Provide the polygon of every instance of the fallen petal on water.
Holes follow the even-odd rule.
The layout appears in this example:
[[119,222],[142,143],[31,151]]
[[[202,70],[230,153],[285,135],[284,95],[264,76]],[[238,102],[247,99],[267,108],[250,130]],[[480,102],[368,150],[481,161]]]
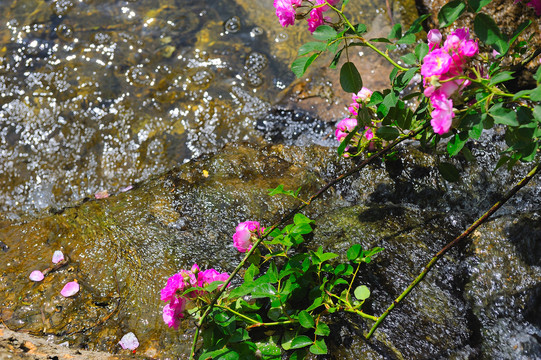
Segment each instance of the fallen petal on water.
[[64,260],[64,256],[62,252],[63,251],[58,250],[53,253],[52,261],[55,265],[56,264]]
[[133,332],[128,332],[130,333],[125,334],[119,342],[120,346],[124,349],[135,350],[139,345],[138,339],[137,338]]
[[29,277],[30,279],[30,280],[38,282],[38,281],[42,281],[44,279],[44,275],[41,271],[37,270],[34,271],[33,270]]
[[66,284],[61,291],[61,295],[65,297],[73,296],[74,295],[78,292],[80,288],[78,283],[76,282],[78,281],[73,281]]

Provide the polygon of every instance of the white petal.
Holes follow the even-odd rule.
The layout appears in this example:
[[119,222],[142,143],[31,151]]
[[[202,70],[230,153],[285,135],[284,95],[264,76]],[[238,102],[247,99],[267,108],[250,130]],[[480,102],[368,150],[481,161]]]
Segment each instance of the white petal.
[[129,332],[123,336],[119,343],[122,348],[125,349],[135,350],[139,345],[139,343],[137,338],[133,332]]

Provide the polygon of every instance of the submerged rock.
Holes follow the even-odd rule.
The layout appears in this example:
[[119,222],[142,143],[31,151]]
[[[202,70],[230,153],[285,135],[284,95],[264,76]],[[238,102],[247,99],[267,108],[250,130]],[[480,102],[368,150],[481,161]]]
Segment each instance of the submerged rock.
[[[118,344],[124,333],[133,332],[141,344],[136,353],[149,357],[187,357],[194,330],[193,321],[185,320],[177,332],[163,324],[159,292],[169,276],[197,262],[201,268],[215,267],[220,271],[231,271],[242,257],[234,248],[231,237],[238,221],[259,220],[264,227],[272,224],[296,205],[295,200],[281,196],[270,198],[266,190],[283,183],[286,189],[302,188],[301,197],[306,197],[354,164],[338,157],[333,150],[318,146],[302,147],[279,145],[265,147],[233,144],[216,154],[193,161],[135,186],[131,190],[102,199],[90,199],[45,218],[0,229],[0,240],[4,246],[0,261],[0,317],[9,328],[70,342],[70,346],[124,354]],[[332,357],[343,359],[378,359],[491,358],[513,354],[516,358],[539,357],[541,272],[536,237],[540,227],[538,196],[541,189],[533,180],[531,185],[521,191],[517,200],[498,213],[502,218],[496,218],[478,230],[471,240],[448,253],[417,288],[395,309],[369,342],[361,337],[372,325],[355,316],[341,315],[326,318],[337,335],[329,341]],[[418,274],[433,255],[487,209],[509,183],[517,180],[527,169],[518,165],[514,172],[501,171],[493,178],[484,175],[494,165],[495,153],[478,146],[478,164],[457,163],[466,175],[460,183],[451,185],[438,178],[434,157],[409,144],[398,150],[395,161],[375,164],[336,186],[306,209],[306,215],[316,219],[316,229],[308,247],[324,246],[325,250],[343,254],[352,243],[360,243],[365,247],[381,246],[386,249],[363,269],[358,282],[368,285],[372,292],[365,309],[375,315],[381,314]],[[67,264],[47,273],[43,282],[28,281],[30,271],[48,269],[55,250],[61,250],[69,260]],[[76,279],[81,288],[78,293],[67,299],[60,294],[62,286]]]

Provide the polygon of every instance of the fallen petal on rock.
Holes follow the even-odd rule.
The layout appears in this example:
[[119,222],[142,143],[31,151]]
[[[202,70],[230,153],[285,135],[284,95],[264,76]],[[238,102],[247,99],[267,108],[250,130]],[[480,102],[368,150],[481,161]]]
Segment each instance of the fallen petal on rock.
[[102,190],[104,191],[100,191],[96,193],[95,194],[95,198],[97,199],[101,199],[108,198],[109,196],[109,194],[107,190]]
[[58,250],[53,253],[52,261],[55,265],[56,264],[64,260],[64,256],[62,252],[63,251]]
[[44,275],[41,271],[37,270],[33,271],[29,276],[30,280],[38,282],[38,281],[42,281],[44,279]]
[[125,334],[119,342],[120,346],[124,349],[135,350],[139,345],[138,339],[137,338],[133,332],[128,332],[130,333]]
[[61,295],[65,297],[73,296],[74,295],[78,292],[80,288],[78,283],[76,282],[78,281],[73,281],[66,284],[61,291]]

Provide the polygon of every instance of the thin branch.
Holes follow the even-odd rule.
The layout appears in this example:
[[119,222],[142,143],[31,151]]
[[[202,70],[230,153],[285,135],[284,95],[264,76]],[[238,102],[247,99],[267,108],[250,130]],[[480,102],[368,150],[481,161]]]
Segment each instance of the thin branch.
[[470,227],[440,250],[429,262],[417,277],[394,301],[377,320],[369,332],[366,336],[366,339],[369,339],[377,328],[394,308],[398,304],[415,288],[417,284],[423,280],[423,279],[433,266],[446,252],[468,236],[483,223],[532,179],[539,171],[539,164],[538,164],[499,201],[494,204],[488,211],[475,221]]

